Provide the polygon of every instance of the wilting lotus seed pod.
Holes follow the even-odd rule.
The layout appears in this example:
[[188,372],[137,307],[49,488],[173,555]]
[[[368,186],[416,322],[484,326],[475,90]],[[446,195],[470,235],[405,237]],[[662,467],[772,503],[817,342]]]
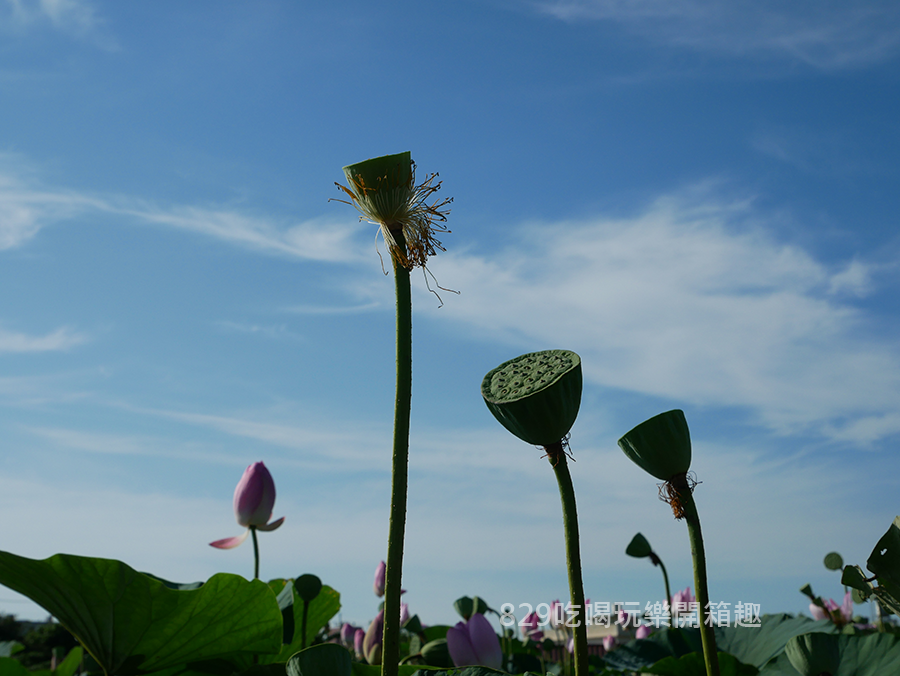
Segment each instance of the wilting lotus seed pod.
[[565,350],[547,350],[523,355],[502,364],[488,373],[483,380],[481,389],[486,405],[499,422],[515,436],[532,445],[547,446],[557,443],[567,435],[575,421],[580,405],[582,389],[582,374],[580,357],[576,353]]
[[649,557],[652,552],[651,546],[644,536],[640,533],[637,533],[627,547],[625,553],[630,556],[637,558],[642,558]]
[[344,167],[343,170],[351,190],[355,193],[360,205],[366,207],[364,213],[374,221],[388,225],[400,221],[407,208],[412,188],[412,165],[410,152],[399,153],[371,159]]
[[663,481],[668,481],[677,475],[686,473],[690,469],[691,457],[691,447],[689,430],[683,411],[675,409],[658,415],[640,424],[623,436],[617,443],[627,456],[640,467],[655,477]]

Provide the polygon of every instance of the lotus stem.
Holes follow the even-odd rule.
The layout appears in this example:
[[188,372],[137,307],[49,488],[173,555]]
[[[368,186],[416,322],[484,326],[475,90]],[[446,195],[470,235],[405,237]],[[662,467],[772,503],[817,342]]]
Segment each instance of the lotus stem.
[[672,598],[667,571],[662,561],[654,552],[650,553],[651,562],[660,567],[664,578],[665,593],[666,603],[669,608],[669,613],[670,617],[674,618],[674,613],[672,607],[671,608]]
[[574,652],[575,676],[588,676],[585,599],[580,556],[580,546],[575,495],[574,488],[567,464],[567,457],[562,441],[545,447],[557,478],[562,505],[568,575],[574,627]]
[[[397,676],[399,669],[400,636],[401,584],[405,529],[408,477],[409,432],[412,382],[412,310],[409,271],[398,261],[396,256],[392,256],[396,293],[396,388],[393,441],[391,500],[385,583],[382,676]],[[405,254],[406,244],[402,230],[398,228],[390,230],[398,247]]]
[[712,621],[712,611],[709,605],[709,598],[705,554],[698,512],[692,494],[692,490],[684,473],[669,480],[677,492],[687,525],[694,567],[694,579],[700,624],[700,630],[705,664],[708,676],[720,676],[716,644]]
[[252,537],[254,552],[254,580],[259,578],[259,565],[260,559],[259,552],[257,531],[256,526],[250,525],[249,527]]

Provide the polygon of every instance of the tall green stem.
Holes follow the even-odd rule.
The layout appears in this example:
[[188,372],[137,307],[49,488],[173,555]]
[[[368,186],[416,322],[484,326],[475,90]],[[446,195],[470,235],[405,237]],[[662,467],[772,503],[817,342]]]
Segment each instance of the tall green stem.
[[720,676],[713,624],[712,611],[709,605],[709,599],[705,555],[699,518],[693,496],[684,474],[671,480],[677,491],[687,525],[694,567],[694,578],[700,625],[700,630],[707,676]]
[[546,448],[557,478],[562,504],[568,574],[574,626],[574,652],[575,676],[588,676],[587,652],[587,640],[585,602],[580,556],[580,547],[576,505],[574,488],[567,464],[567,456],[560,441]]
[[672,607],[671,608],[672,598],[667,571],[662,561],[654,551],[650,555],[652,563],[660,567],[664,578],[665,594],[666,604],[669,608],[669,613],[671,618],[674,618],[674,613]]
[[260,559],[259,552],[257,532],[256,526],[252,525],[249,527],[251,532],[254,550],[254,580],[259,578],[259,563]]
[[[391,500],[385,582],[384,623],[382,654],[382,676],[397,676],[399,669],[401,590],[401,583],[407,500],[409,433],[412,381],[412,310],[409,275],[409,271],[393,258],[396,295],[396,390],[393,444]],[[407,245],[400,228],[390,230],[398,246],[404,252]]]

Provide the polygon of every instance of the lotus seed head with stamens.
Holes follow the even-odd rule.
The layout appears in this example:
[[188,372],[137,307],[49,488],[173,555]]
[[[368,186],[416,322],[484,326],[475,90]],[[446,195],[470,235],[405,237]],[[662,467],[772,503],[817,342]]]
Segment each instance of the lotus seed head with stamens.
[[[334,184],[351,200],[335,200],[353,205],[361,214],[360,219],[377,224],[393,258],[405,268],[424,267],[428,258],[436,254],[437,250],[445,251],[434,232],[450,232],[443,224],[446,220],[452,198],[436,200],[429,205],[428,200],[442,187],[436,173],[428,175],[420,185],[415,185],[415,166],[409,151],[371,159],[343,167],[344,173],[349,185]],[[393,232],[402,231],[404,246],[399,246]]]

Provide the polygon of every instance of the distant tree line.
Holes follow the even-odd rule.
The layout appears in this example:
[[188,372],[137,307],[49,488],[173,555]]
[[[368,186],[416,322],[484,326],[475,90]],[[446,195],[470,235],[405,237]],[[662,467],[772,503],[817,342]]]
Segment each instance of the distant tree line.
[[11,656],[30,670],[39,669],[50,669],[54,652],[60,660],[74,647],[78,645],[78,641],[61,625],[50,618],[43,622],[19,621],[15,615],[0,614],[0,643],[13,642],[21,644],[23,649],[11,651]]

